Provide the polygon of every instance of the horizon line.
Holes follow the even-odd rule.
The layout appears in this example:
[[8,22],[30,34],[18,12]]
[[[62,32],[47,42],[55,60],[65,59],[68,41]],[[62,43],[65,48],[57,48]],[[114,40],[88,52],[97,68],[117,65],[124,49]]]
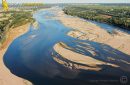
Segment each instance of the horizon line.
[[[81,3],[83,2],[79,3],[64,3],[60,2],[56,3],[49,3],[45,2],[47,3],[37,2],[19,2],[21,3],[15,2],[17,3],[7,3],[10,4],[17,4],[30,3],[35,3],[48,4],[130,4],[130,3],[128,3],[116,2],[117,3],[109,2],[102,3],[100,2],[101,3],[96,2],[98,3]],[[0,4],[2,4],[1,1]]]

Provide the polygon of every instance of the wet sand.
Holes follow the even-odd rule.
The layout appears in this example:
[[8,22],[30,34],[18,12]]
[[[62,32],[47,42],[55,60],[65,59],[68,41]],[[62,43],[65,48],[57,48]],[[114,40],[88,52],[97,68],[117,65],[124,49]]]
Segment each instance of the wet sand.
[[8,47],[14,39],[18,37],[28,31],[29,25],[30,24],[26,24],[24,25],[23,25],[19,27],[11,29],[7,32],[7,36],[8,36],[6,40],[4,42],[0,48],[0,85],[33,85],[28,81],[23,79],[12,74],[7,68],[4,64],[3,59],[3,57]]

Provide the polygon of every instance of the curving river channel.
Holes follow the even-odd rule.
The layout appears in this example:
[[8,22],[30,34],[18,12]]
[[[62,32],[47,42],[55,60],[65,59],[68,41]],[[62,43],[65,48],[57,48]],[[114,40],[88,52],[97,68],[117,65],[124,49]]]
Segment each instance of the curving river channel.
[[[77,71],[73,69],[68,68],[63,65],[62,65],[54,60],[52,54],[60,56],[54,49],[54,45],[60,42],[62,42],[74,49],[68,49],[70,50],[80,54],[90,56],[98,60],[105,61],[103,62],[115,64],[119,66],[123,66],[127,68],[130,66],[130,65],[122,61],[125,61],[130,62],[130,56],[122,52],[107,45],[100,43],[90,41],[86,40],[79,40],[71,37],[66,34],[72,29],[65,26],[58,20],[57,20],[53,18],[57,15],[55,13],[50,10],[41,10],[34,14],[34,17],[38,23],[39,24],[38,29],[34,29],[34,28],[31,24],[29,31],[23,35],[14,40],[8,49],[4,56],[4,62],[5,64],[12,73],[17,76],[21,77],[30,81],[35,85],[95,85],[95,83],[102,83],[99,85],[105,85],[105,83],[109,83],[115,85],[119,85],[120,83],[120,77],[123,76],[127,76],[127,78],[130,78],[130,72],[120,69],[120,67],[114,67],[107,65],[101,65],[99,66],[103,69],[99,71],[96,71],[86,70],[80,69]],[[77,45],[89,47],[90,46],[94,48],[93,50],[99,55],[94,56],[88,51],[80,47]],[[111,57],[115,59],[115,61],[110,61],[106,59],[109,57]],[[75,63],[68,60],[63,59],[64,61],[73,63]],[[75,48],[82,49],[80,50],[76,50]],[[101,81],[102,80],[108,80],[106,81]],[[109,26],[112,28],[112,26],[108,25]],[[86,43],[87,44],[82,44],[82,43]]]

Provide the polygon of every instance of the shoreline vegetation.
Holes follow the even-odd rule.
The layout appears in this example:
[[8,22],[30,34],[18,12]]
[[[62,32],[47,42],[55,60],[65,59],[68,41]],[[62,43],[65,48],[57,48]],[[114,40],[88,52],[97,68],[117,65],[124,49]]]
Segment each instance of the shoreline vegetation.
[[3,12],[3,16],[1,16],[0,23],[0,40],[1,46],[2,44],[6,39],[7,38],[6,33],[11,29],[15,29],[15,28],[23,25],[28,23],[32,23],[36,21],[32,18],[32,13],[31,12],[21,11],[23,12],[18,13],[20,12],[5,14]]
[[1,16],[0,21],[0,70],[1,68],[0,73],[0,85],[15,85],[19,84],[20,85],[32,85],[32,83],[27,80],[25,80],[12,74],[7,68],[4,64],[3,59],[3,57],[5,53],[8,48],[8,47],[12,42],[15,39],[21,35],[27,32],[29,27],[30,23],[34,23],[35,21],[32,17],[33,11],[25,11],[23,10],[21,11],[17,9],[17,11],[8,13],[1,13],[0,18]]
[[[96,25],[88,21],[84,21],[83,19],[76,17],[70,16],[64,13],[64,11],[60,9],[53,8],[50,10],[58,16],[54,17],[55,19],[60,21],[67,27],[72,28],[72,29],[67,35],[80,40],[86,40],[99,43],[110,46],[111,47],[118,50],[119,51],[123,52],[125,54],[130,55],[130,34],[128,34],[124,32],[118,30],[114,30],[117,32],[113,34],[108,33],[107,31]],[[56,53],[52,53],[52,58],[58,63],[70,69],[71,69],[76,73],[75,76],[79,73],[79,69],[85,70],[88,71],[93,71],[97,72],[103,69],[104,68],[99,66],[101,65],[110,66],[110,67],[115,68],[119,68],[125,72],[130,72],[129,65],[121,64],[115,64],[109,63],[104,61],[104,62],[94,58],[91,56],[87,56],[81,53],[82,54],[73,51],[69,49],[75,49],[68,46],[68,45],[63,42],[58,42],[60,43],[55,44],[53,48],[54,49]],[[95,58],[97,54],[98,55],[96,52],[90,49],[86,46],[85,48],[85,46],[81,48],[88,50]],[[109,56],[111,57],[107,57],[108,61],[115,61],[116,63],[116,58]],[[129,64],[129,62],[125,61],[121,61],[118,63],[124,63]],[[110,53],[114,53],[114,50],[110,50]],[[104,73],[108,73],[106,72],[104,71]],[[118,55],[117,58],[118,60]],[[114,74],[116,73],[111,73]],[[85,42],[84,44],[86,44]],[[92,48],[91,46],[90,48]],[[80,48],[79,50],[81,50]]]
[[111,6],[97,5],[85,5],[81,6],[77,5],[73,5],[68,6],[63,9],[64,13],[68,15],[75,16],[85,19],[94,21],[101,22],[116,26],[121,27],[123,29],[125,29],[130,30],[130,7],[126,5],[127,6],[113,6],[115,5]]
[[30,23],[27,23],[27,24],[16,27],[12,29],[9,29],[7,33],[6,31],[6,36],[8,36],[5,40],[0,48],[0,85],[19,85],[17,84],[22,85],[32,85],[31,82],[30,82],[27,80],[21,79],[23,78],[18,77],[11,73],[8,69],[4,64],[3,59],[3,57],[5,53],[8,48],[8,47],[12,42],[12,41],[21,35],[27,32],[29,27]]
[[[10,72],[6,66],[5,66],[3,61],[3,57],[5,53],[8,48],[8,47],[12,42],[13,40],[27,32],[29,28],[30,23],[31,24],[35,27],[37,27],[37,23],[33,18],[33,14],[39,9],[49,8],[51,6],[47,6],[39,3],[35,4],[30,3],[30,4],[23,3],[25,4],[17,5],[10,5],[10,12],[4,13],[0,13],[0,85],[19,85],[17,84],[22,85],[32,85],[32,83],[27,80],[21,78],[16,76]],[[2,12],[2,9],[0,9],[0,12]]]
[[[130,48],[129,50],[130,44],[130,34],[128,34],[122,31],[116,30],[115,31],[116,33],[111,34],[107,32],[107,31],[100,27],[88,21],[84,21],[83,19],[76,17],[70,16],[66,14],[65,14],[63,10],[59,11],[59,10],[54,12],[58,14],[57,15],[56,19],[60,20],[65,26],[72,28],[72,31],[68,32],[68,34],[67,35],[72,37],[75,38],[82,40],[88,40],[94,42],[105,44],[110,46],[115,49],[116,49],[128,55],[130,55]],[[118,65],[104,62],[102,62],[98,60],[96,60],[90,56],[85,56],[81,54],[77,53],[67,49],[66,48],[72,48],[68,47],[65,43],[59,42],[61,43],[58,43],[53,47],[54,49],[61,57],[60,57],[53,55],[53,59],[60,64],[64,65],[64,66],[69,68],[72,69],[79,69],[90,70],[97,71],[103,69],[99,67],[98,66],[98,65],[103,64],[109,66],[111,66],[116,68],[120,67]],[[120,68],[125,71],[130,72],[129,68],[124,66],[125,65],[121,65]],[[89,65],[87,66],[77,65],[76,63],[77,63],[84,64]],[[111,61],[115,60],[114,58],[108,57],[108,60]],[[87,51],[90,51],[95,57],[96,53],[90,50]],[[93,65],[94,67],[95,68],[87,67],[90,65],[90,66]],[[90,58],[90,62],[86,62],[85,59],[88,61]],[[85,47],[86,49],[88,48],[86,47]],[[76,62],[75,63],[71,63],[74,62]],[[129,62],[124,62],[127,63]],[[111,52],[113,52],[112,50]]]
[[[1,45],[4,41],[6,39],[6,35],[5,37],[7,31],[10,29],[17,28],[15,27],[21,26],[28,23],[33,23],[36,21],[33,19],[33,15],[37,10],[42,9],[49,8],[53,5],[44,4],[40,3],[24,3],[20,4],[9,4],[10,7],[9,12],[5,13],[1,13],[0,16],[0,47]],[[2,12],[2,9],[0,9],[0,12]]]

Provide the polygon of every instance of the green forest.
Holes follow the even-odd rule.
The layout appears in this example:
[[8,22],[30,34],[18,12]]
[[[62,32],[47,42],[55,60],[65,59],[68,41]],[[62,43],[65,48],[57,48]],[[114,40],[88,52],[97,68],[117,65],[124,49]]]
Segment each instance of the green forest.
[[113,6],[97,5],[81,5],[83,6],[71,5],[73,6],[68,6],[63,9],[64,12],[69,15],[80,17],[85,19],[90,20],[101,22],[110,24],[120,27],[124,29],[130,30],[130,6]]

